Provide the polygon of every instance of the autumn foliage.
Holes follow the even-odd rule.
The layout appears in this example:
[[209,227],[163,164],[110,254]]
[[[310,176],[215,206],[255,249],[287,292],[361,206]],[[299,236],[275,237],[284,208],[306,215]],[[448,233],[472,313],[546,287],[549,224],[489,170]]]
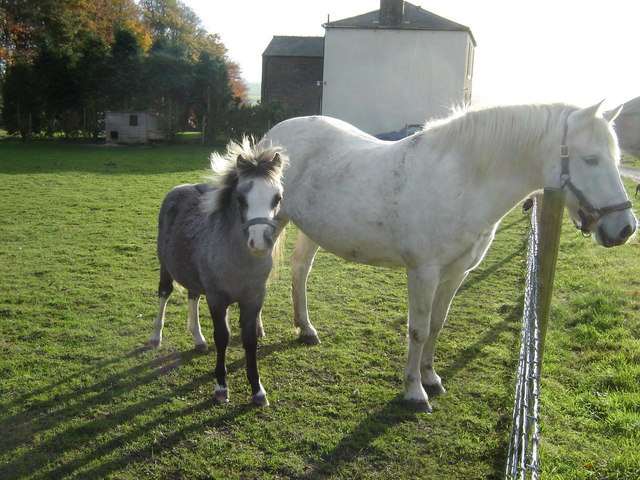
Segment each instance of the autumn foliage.
[[229,60],[225,46],[218,35],[207,32],[194,12],[178,0],[60,0],[0,0],[0,79],[2,83],[2,117],[5,128],[12,132],[18,132],[25,138],[31,135],[62,131],[68,135],[78,134],[96,136],[102,130],[101,119],[104,111],[141,109],[153,111],[164,116],[168,134],[187,127],[202,129],[211,139],[223,128],[222,118],[231,105],[240,106],[246,97],[247,88],[238,65]]

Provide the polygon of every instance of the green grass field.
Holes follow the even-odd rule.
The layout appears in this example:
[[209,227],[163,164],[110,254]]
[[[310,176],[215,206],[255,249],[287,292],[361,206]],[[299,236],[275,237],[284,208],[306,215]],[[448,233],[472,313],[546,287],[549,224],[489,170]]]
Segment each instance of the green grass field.
[[[162,348],[145,349],[156,312],[157,264],[155,256],[156,217],[163,195],[175,184],[200,181],[209,151],[195,146],[167,147],[100,147],[48,142],[25,144],[6,140],[0,144],[0,478],[5,479],[409,479],[501,479],[505,462],[521,321],[528,219],[517,209],[505,218],[487,258],[469,277],[456,297],[436,355],[448,394],[433,399],[434,414],[409,412],[402,404],[402,373],[406,356],[406,289],[403,271],[350,264],[321,251],[309,282],[310,313],[323,343],[314,347],[298,344],[292,325],[287,254],[280,273],[270,286],[263,316],[267,336],[261,342],[258,354],[262,380],[272,405],[262,409],[251,406],[235,310],[228,364],[231,403],[217,406],[213,399],[215,353],[195,353],[186,326],[186,296],[176,293],[169,304]],[[640,470],[640,249],[637,237],[624,246],[607,250],[580,236],[565,219],[542,381],[542,477],[546,479],[636,479]],[[202,302],[203,331],[213,347],[212,325]],[[296,232],[289,226],[287,248],[290,252]]]

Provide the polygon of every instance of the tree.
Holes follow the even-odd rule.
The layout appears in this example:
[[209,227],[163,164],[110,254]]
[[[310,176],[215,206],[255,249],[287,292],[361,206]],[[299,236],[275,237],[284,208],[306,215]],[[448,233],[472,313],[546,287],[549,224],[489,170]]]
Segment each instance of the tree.
[[143,64],[143,83],[150,86],[139,100],[148,108],[160,113],[166,135],[170,140],[174,140],[177,133],[186,127],[189,107],[189,95],[193,82],[193,64],[185,59],[167,52],[155,50],[146,57]]
[[99,119],[102,112],[107,108],[107,86],[109,59],[109,48],[99,36],[88,31],[82,40],[78,57],[75,68],[75,76],[77,80],[81,101],[82,131],[87,135],[97,138],[101,130]]
[[31,137],[32,131],[39,131],[41,104],[40,99],[37,94],[37,82],[34,67],[24,62],[16,62],[6,70],[3,86],[3,106],[2,115],[5,128],[11,133],[19,133],[23,141]]
[[68,135],[74,135],[78,130],[95,137],[100,130],[99,115],[106,110],[152,110],[164,116],[169,134],[186,127],[189,116],[203,129],[209,142],[224,128],[224,120],[234,97],[243,98],[247,92],[238,66],[226,58],[227,50],[218,35],[206,32],[196,14],[179,0],[67,0],[0,0],[0,83],[4,81],[2,115],[6,124],[26,137],[33,131],[55,132],[61,129]]
[[[78,118],[77,114],[71,116],[69,112],[77,112],[81,104],[81,97],[73,63],[73,59],[69,53],[56,50],[46,45],[41,48],[37,57],[34,61],[34,72],[38,82],[32,92],[37,94],[42,103],[43,114],[48,136],[58,129],[62,127],[66,135],[70,135],[79,125],[71,124],[72,120]],[[61,122],[64,111],[69,111],[65,115],[65,126]]]
[[195,13],[181,2],[176,0],[141,0],[139,4],[142,11],[142,16],[150,27],[154,40],[163,39],[163,49],[181,53],[185,58],[194,59],[197,43],[197,37],[204,31],[201,27],[201,22]]
[[192,102],[203,132],[203,141],[214,142],[222,127],[222,117],[226,113],[232,99],[232,95],[226,63],[222,57],[213,57],[207,52],[202,52],[194,70],[195,79],[192,96]]
[[129,110],[134,108],[138,102],[141,86],[141,51],[137,36],[131,30],[121,29],[115,33],[115,40],[111,48],[111,55],[107,63],[107,79],[107,102],[110,109],[119,110]]
[[239,99],[243,102],[247,99],[248,87],[245,81],[242,77],[241,72],[239,65],[231,61],[227,61],[226,63],[229,74],[230,80],[230,84],[232,92],[233,97]]

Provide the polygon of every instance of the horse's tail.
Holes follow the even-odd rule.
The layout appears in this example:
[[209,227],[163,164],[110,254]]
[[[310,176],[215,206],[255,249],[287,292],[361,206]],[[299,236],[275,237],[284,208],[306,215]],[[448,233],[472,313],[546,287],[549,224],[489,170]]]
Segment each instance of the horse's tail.
[[286,232],[286,223],[280,231],[276,238],[272,251],[272,268],[269,276],[267,282],[269,284],[277,279],[282,258],[284,252]]
[[173,284],[174,288],[178,290],[179,292],[183,294],[187,294],[188,292],[188,290],[183,286],[177,282],[178,281],[173,280]]

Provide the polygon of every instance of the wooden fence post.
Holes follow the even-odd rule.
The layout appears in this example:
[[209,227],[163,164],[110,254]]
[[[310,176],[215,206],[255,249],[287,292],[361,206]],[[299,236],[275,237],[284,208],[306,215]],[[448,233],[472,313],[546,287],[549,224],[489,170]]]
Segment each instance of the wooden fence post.
[[565,194],[564,190],[560,188],[545,188],[543,198],[541,212],[539,217],[538,278],[539,300],[538,319],[540,332],[539,359],[541,365],[544,349],[551,304],[558,251],[564,210]]

